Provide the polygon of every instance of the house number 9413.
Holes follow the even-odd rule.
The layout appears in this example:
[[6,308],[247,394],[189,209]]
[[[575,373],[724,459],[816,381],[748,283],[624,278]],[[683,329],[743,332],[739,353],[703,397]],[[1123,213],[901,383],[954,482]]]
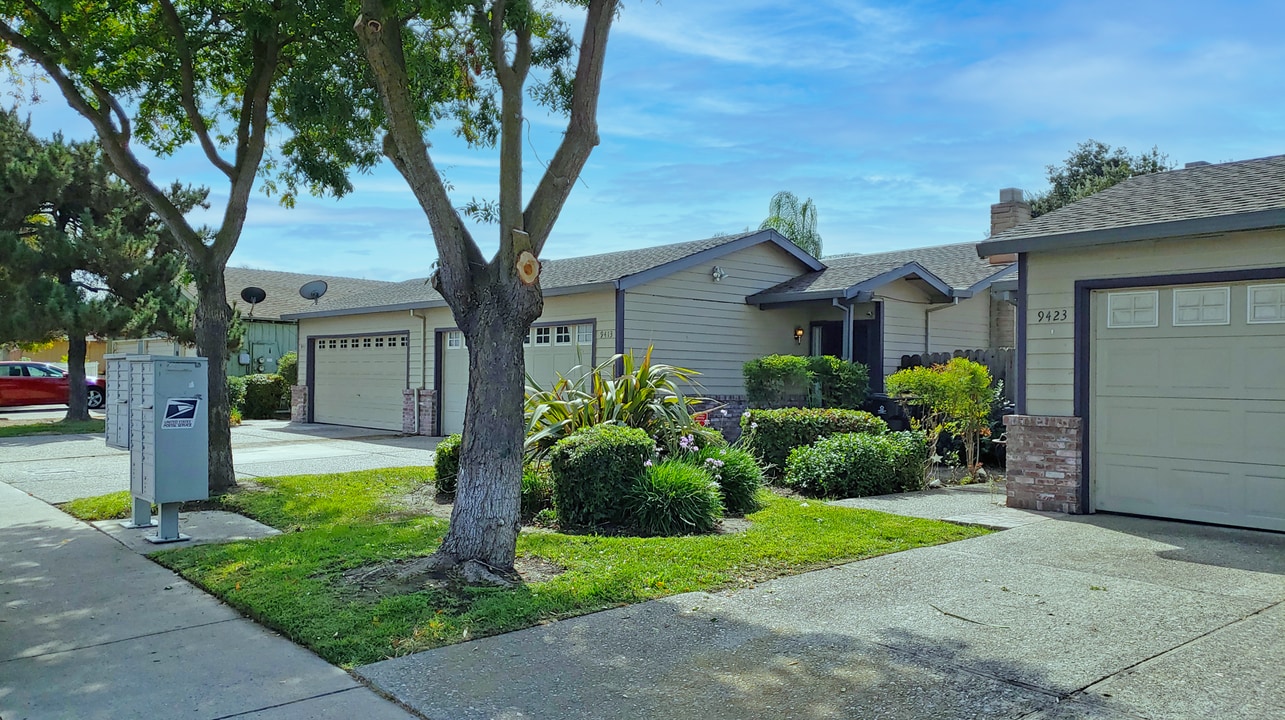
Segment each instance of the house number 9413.
[[1046,323],[1063,322],[1067,321],[1069,317],[1069,313],[1067,309],[1051,309],[1049,310],[1039,310],[1036,314],[1036,321],[1040,323]]

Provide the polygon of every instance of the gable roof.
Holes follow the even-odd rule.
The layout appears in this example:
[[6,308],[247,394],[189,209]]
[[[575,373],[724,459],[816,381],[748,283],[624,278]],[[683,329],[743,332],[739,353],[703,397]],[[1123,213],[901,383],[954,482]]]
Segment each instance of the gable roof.
[[1192,167],[1135,177],[1003,232],[977,246],[981,256],[1018,252],[1167,238],[1212,233],[1285,227],[1285,154],[1257,159]]
[[974,243],[955,244],[868,254],[832,256],[824,259],[827,266],[824,270],[805,274],[746,298],[750,304],[769,304],[831,298],[853,298],[893,281],[904,278],[920,281],[928,289],[946,297],[968,297],[998,278],[1016,272],[1016,265],[993,265],[978,256]]
[[[798,260],[804,269],[821,269],[824,265],[773,230],[763,230],[645,248],[561,259],[543,260],[539,281],[546,297],[602,289],[628,288],[758,244],[772,242]],[[287,319],[381,312],[446,306],[444,298],[429,286],[426,278],[419,278],[332,299],[329,294],[321,298],[317,306],[287,314]]]
[[241,311],[242,319],[251,319],[251,306],[240,297],[242,290],[248,287],[258,287],[266,292],[266,299],[253,307],[253,320],[281,321],[283,315],[305,311],[313,307],[313,301],[302,297],[299,293],[301,285],[314,280],[325,280],[329,288],[323,298],[349,298],[360,293],[372,291],[398,284],[393,282],[331,276],[324,276],[247,268],[227,267],[224,273],[226,301]]

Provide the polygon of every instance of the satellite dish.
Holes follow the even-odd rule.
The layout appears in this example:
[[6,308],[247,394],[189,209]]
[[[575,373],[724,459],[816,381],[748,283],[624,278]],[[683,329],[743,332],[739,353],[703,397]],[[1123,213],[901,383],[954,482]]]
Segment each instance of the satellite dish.
[[316,280],[304,284],[298,291],[303,298],[313,300],[315,304],[320,297],[324,295],[328,288],[328,284],[322,280]]
[[261,288],[251,286],[245,288],[241,291],[240,295],[243,300],[251,305],[250,317],[253,317],[254,306],[264,301],[266,297],[266,292]]

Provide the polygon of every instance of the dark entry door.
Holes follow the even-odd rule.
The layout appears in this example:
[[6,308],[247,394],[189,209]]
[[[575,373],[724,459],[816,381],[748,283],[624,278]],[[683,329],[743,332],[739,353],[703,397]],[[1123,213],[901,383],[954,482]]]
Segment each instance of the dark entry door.
[[812,324],[813,340],[811,355],[828,355],[843,358],[843,321],[821,321]]

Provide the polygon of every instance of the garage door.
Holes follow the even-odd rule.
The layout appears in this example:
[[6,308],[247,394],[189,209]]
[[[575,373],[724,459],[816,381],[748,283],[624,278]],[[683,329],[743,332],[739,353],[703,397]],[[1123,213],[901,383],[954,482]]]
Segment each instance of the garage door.
[[1096,509],[1273,530],[1285,530],[1285,364],[1285,283],[1247,283],[1222,285],[1144,288],[1093,292],[1093,332],[1091,370],[1091,496]]
[[[530,329],[524,347],[526,373],[542,387],[547,388],[555,382],[559,373],[569,376],[577,365],[593,365],[593,342],[595,330],[594,324],[542,325]],[[462,431],[468,387],[468,351],[461,331],[448,331],[438,335],[443,348],[442,359],[442,421],[443,435]]]
[[403,390],[408,387],[408,335],[403,333],[351,337],[330,337],[316,338],[312,358],[314,364],[313,413],[315,422],[394,430],[402,430]]

